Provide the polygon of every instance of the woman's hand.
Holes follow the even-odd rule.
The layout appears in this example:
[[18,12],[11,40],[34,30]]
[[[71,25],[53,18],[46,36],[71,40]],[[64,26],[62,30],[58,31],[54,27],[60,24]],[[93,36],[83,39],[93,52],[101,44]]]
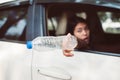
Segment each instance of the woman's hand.
[[66,37],[63,39],[62,46],[63,54],[68,57],[74,56],[74,54],[72,52],[77,45],[77,41],[76,37],[72,36],[69,32]]
[[63,54],[67,57],[71,57],[75,55],[74,54],[73,55],[72,50],[63,50]]

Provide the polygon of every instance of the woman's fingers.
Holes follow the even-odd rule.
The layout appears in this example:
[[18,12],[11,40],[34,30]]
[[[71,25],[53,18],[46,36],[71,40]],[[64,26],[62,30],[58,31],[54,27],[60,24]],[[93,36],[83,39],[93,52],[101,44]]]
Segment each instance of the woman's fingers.
[[63,54],[67,57],[71,57],[75,55],[71,53],[73,51],[71,50],[63,50]]

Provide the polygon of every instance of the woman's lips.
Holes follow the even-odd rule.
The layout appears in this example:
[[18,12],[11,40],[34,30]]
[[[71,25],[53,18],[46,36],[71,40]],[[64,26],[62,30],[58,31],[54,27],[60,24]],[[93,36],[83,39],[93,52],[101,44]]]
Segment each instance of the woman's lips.
[[84,39],[84,41],[89,42],[89,38],[88,37]]

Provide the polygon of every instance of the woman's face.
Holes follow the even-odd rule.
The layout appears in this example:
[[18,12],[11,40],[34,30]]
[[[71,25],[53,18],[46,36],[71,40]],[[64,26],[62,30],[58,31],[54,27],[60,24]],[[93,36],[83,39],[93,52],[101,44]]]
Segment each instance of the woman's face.
[[89,38],[90,32],[88,28],[87,24],[83,23],[78,23],[75,27],[74,31],[74,35],[77,37],[79,41],[86,42],[84,43],[89,44]]

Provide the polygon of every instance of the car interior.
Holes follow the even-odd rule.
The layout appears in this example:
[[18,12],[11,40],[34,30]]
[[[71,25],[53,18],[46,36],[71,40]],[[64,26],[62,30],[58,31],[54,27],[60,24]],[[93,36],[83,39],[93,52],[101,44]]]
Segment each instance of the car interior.
[[23,7],[22,8],[20,7],[13,7],[11,8],[3,9],[0,14],[0,31],[1,35],[0,33],[0,39],[7,40],[12,40],[25,41],[25,37],[26,31],[25,30],[27,25],[26,24],[26,19],[27,9]]
[[[51,22],[51,26],[50,26],[51,28],[49,30],[49,35],[52,36],[64,35],[66,34],[65,32],[67,21],[67,16],[74,15],[74,14],[80,17],[82,17],[86,19],[88,23],[90,30],[90,44],[91,50],[105,52],[116,53],[120,53],[120,33],[116,34],[112,33],[108,33],[103,30],[103,26],[101,21],[100,19],[100,15],[99,17],[98,12],[109,12],[114,13],[112,12],[119,13],[119,17],[120,17],[120,13],[117,9],[111,8],[102,7],[101,5],[101,7],[92,5],[74,4],[51,4],[47,11],[48,22]],[[47,24],[50,25],[50,23]]]

